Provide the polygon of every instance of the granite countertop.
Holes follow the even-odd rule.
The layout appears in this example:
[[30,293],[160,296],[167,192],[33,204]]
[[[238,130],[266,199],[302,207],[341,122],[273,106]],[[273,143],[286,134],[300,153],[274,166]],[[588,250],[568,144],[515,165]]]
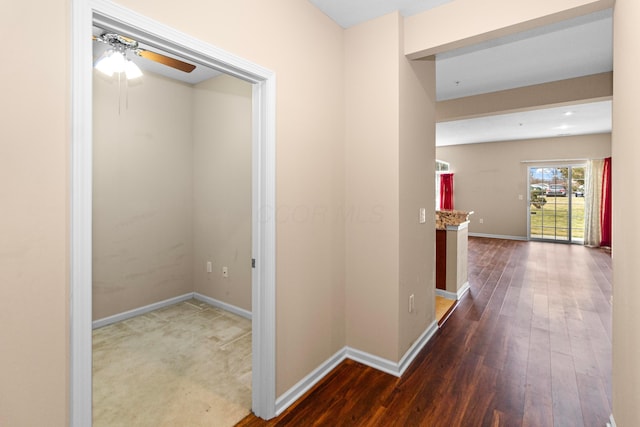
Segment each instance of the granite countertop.
[[447,225],[459,225],[467,221],[470,214],[473,214],[473,211],[446,210],[437,210],[435,214],[436,224],[436,230],[446,230]]

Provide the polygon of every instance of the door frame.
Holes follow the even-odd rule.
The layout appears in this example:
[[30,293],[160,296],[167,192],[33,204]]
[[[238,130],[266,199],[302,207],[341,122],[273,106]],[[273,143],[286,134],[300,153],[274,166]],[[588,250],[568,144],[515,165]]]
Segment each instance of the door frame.
[[[579,242],[573,240],[573,217],[572,213],[573,209],[573,193],[571,183],[573,175],[572,169],[581,167],[586,168],[587,166],[583,160],[567,161],[560,163],[552,161],[546,162],[542,161],[527,165],[526,169],[527,177],[527,240],[532,240],[536,241],[560,243],[579,244]],[[561,240],[541,237],[539,238],[532,238],[531,233],[531,168],[568,168],[571,172],[568,177],[567,193],[568,213],[568,240]]]
[[94,22],[106,23],[113,28],[123,28],[168,51],[252,83],[252,127],[252,257],[256,260],[252,276],[252,410],[257,416],[267,419],[275,416],[276,385],[275,374],[275,279],[276,275],[275,176],[275,105],[276,84],[275,73],[216,47],[203,42],[107,0],[71,0],[71,76],[70,219],[69,345],[70,349],[69,383],[70,423],[72,427],[88,426],[92,424],[92,144],[92,26]]

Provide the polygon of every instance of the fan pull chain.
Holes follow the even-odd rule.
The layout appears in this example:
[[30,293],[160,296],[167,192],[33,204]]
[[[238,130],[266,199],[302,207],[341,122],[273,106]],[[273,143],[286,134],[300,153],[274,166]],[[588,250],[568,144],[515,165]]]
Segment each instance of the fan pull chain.
[[[118,114],[121,115],[122,93],[122,74],[124,73],[117,73],[118,75]],[[128,79],[124,79],[125,102],[125,110],[128,110],[129,105],[128,100],[129,102],[128,95]]]
[[118,73],[118,111],[119,117],[121,114],[121,74],[123,73]]

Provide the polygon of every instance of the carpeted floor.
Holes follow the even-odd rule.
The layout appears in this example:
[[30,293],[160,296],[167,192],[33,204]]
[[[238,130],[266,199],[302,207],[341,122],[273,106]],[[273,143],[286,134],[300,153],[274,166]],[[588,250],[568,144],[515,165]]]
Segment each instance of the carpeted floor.
[[141,426],[233,426],[251,411],[251,321],[195,300],[190,300],[98,329],[93,331],[93,423],[94,427]]

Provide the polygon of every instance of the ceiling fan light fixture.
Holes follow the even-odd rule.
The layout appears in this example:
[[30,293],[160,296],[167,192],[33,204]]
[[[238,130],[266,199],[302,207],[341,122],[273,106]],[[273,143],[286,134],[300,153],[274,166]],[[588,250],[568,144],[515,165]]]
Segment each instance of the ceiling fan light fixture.
[[105,75],[109,77],[113,76],[114,70],[113,66],[110,58],[114,50],[107,50],[102,54],[94,64],[94,68],[96,69]]
[[139,67],[130,60],[126,58],[124,54],[118,50],[110,49],[106,51],[99,57],[94,66],[97,70],[109,77],[113,76],[114,73],[124,73],[129,80],[141,77],[143,74]]
[[139,78],[143,76],[143,74],[141,70],[134,62],[130,60],[126,60],[124,68],[124,71],[128,80],[131,80]]
[[124,56],[122,52],[117,51],[113,51],[109,58],[110,63],[114,73],[121,73],[125,71],[125,67],[126,61]]

